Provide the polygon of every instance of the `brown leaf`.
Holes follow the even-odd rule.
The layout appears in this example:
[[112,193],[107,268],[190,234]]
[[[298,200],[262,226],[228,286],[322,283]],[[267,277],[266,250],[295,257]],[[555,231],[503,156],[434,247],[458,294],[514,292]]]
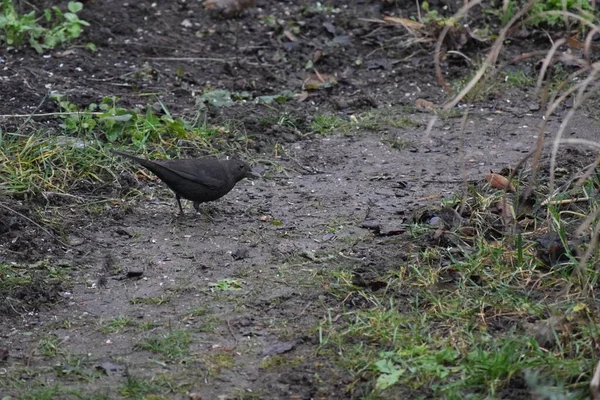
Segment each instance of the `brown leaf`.
[[316,90],[328,88],[337,85],[337,79],[334,75],[326,74],[320,74],[317,72],[314,74],[310,74],[305,80],[303,86],[303,90]]
[[501,175],[495,173],[491,173],[486,176],[486,181],[494,188],[511,192],[515,192],[516,190],[513,184],[505,177]]
[[426,27],[425,25],[419,22],[412,20],[404,18],[392,17],[387,16],[383,17],[384,21],[392,23],[392,24],[401,25],[408,31],[412,34],[416,34],[419,31]]
[[431,111],[436,108],[436,105],[432,102],[422,99],[418,98],[415,102],[415,107],[417,111],[423,112],[427,112]]
[[501,200],[495,203],[494,203],[492,207],[491,206],[491,211],[495,214],[502,216],[505,220],[509,220],[510,221],[514,220],[512,205],[507,201],[503,201]]
[[298,102],[302,102],[306,100],[307,99],[309,95],[308,92],[304,91],[296,95],[296,99]]
[[298,40],[296,36],[290,31],[288,30],[284,30],[283,34],[289,41],[293,42],[297,42]]
[[317,50],[313,53],[312,58],[313,64],[316,64],[323,55],[323,52],[321,50]]
[[227,18],[231,18],[235,17],[239,15],[245,10],[250,7],[254,6],[254,0],[206,0],[203,4],[204,8],[218,12],[222,17]]
[[458,231],[461,234],[459,235],[470,237],[474,237],[478,236],[478,233],[476,228],[469,226],[463,226],[459,228]]

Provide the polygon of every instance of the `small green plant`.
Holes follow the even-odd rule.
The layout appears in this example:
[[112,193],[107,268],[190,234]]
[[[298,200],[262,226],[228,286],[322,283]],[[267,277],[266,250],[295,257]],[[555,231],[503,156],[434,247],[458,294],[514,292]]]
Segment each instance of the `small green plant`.
[[135,305],[141,304],[152,305],[160,305],[165,304],[169,302],[171,298],[168,296],[163,295],[159,297],[137,297],[129,299],[129,303]]
[[54,99],[58,104],[63,114],[59,115],[64,121],[61,126],[69,133],[76,133],[86,136],[97,134],[104,137],[110,143],[118,142],[124,144],[130,143],[139,149],[144,148],[147,143],[163,143],[171,138],[176,139],[191,139],[195,137],[206,138],[217,134],[219,130],[206,126],[194,126],[185,120],[174,118],[167,111],[161,117],[153,113],[149,107],[145,113],[135,109],[128,109],[118,106],[118,97],[105,97],[99,104],[93,103],[83,110],[59,95],[53,95]]
[[163,355],[167,360],[181,359],[187,355],[192,339],[190,333],[186,330],[181,329],[170,331],[163,335],[153,336],[146,338],[136,345],[137,348],[159,354]]
[[[527,23],[534,26],[544,25],[549,26],[557,26],[562,24],[565,17],[560,12],[566,11],[575,13],[590,21],[593,21],[593,8],[591,4],[588,0],[555,0],[541,1],[535,2],[528,13],[529,17]],[[525,5],[526,1],[513,0],[509,0],[505,7],[494,14],[499,14],[501,22],[503,26],[512,18],[519,9]]]
[[422,19],[422,23],[427,24],[434,24],[439,26],[443,26],[447,25],[452,27],[457,25],[457,21],[452,18],[446,18],[440,15],[437,10],[431,10],[428,2],[424,1],[421,5],[421,9],[425,12],[425,14]]
[[213,283],[209,283],[209,288],[210,286],[212,291],[218,290],[219,291],[229,291],[240,290],[242,286],[242,281],[235,279],[226,278]]
[[40,354],[41,354],[47,357],[55,357],[61,353],[60,347],[63,342],[57,335],[53,334],[49,334],[40,342],[39,347]]
[[292,91],[286,90],[276,94],[260,96],[253,98],[250,93],[245,91],[241,92],[231,92],[227,90],[214,90],[210,89],[205,91],[205,93],[197,98],[197,108],[200,110],[204,110],[209,105],[216,108],[229,107],[240,101],[252,101],[256,104],[262,104],[283,103],[293,99],[294,95]]
[[3,0],[0,4],[0,41],[10,46],[20,46],[27,42],[39,53],[43,52],[78,38],[81,34],[83,27],[89,25],[86,21],[79,19],[77,13],[83,9],[83,3],[71,1],[67,4],[68,11],[64,12],[54,5],[51,9],[44,10],[44,19],[47,27],[39,24],[34,11],[24,14],[19,14],[15,8],[12,0]]
[[102,331],[105,333],[113,333],[122,332],[126,327],[131,326],[135,326],[134,321],[129,318],[122,316],[111,319],[102,325]]
[[156,380],[141,378],[128,374],[125,383],[119,389],[120,394],[125,397],[139,399],[162,398],[164,397],[159,397],[158,393],[169,393],[169,389],[168,386],[159,384]]
[[341,118],[335,115],[327,114],[320,114],[315,116],[312,125],[312,130],[320,134],[324,134],[332,132],[336,129],[346,126],[348,123]]
[[[591,3],[587,0],[548,0],[546,1],[539,1],[535,3],[530,12],[532,16],[531,24],[535,26],[542,24],[546,24],[551,26],[561,24],[564,18],[561,14],[547,13],[554,11],[575,11],[585,18],[589,19],[593,18],[593,9]],[[567,7],[563,9],[563,1]]]

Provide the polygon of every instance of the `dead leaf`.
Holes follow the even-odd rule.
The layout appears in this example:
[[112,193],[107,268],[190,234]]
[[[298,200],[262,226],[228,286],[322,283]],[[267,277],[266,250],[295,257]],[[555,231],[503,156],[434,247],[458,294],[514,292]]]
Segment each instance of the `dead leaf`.
[[432,102],[420,98],[415,101],[415,107],[417,111],[423,112],[427,112],[431,111],[436,108],[436,105]]
[[516,190],[513,184],[505,177],[501,175],[494,173],[490,173],[485,178],[488,183],[494,188],[514,193]]
[[308,92],[304,91],[296,95],[296,99],[298,102],[302,102],[306,100],[307,99],[309,95]]
[[469,226],[463,226],[459,228],[458,231],[462,236],[471,237],[475,237],[479,236],[476,228]]
[[504,201],[500,200],[501,201],[495,202],[491,208],[491,212],[495,214],[499,215],[505,219],[505,220],[510,221],[514,220],[514,212],[513,214],[512,206],[508,201]]
[[53,54],[53,56],[57,58],[61,58],[73,55],[74,54],[76,54],[76,50],[74,49],[67,49],[69,50],[62,51],[58,51]]
[[416,34],[416,32],[422,30],[426,26],[419,22],[412,20],[404,18],[392,17],[387,16],[382,19],[387,22],[398,25],[402,25],[406,30],[413,34]]
[[331,22],[327,22],[323,23],[323,26],[327,32],[333,35],[335,35],[335,28]]
[[254,6],[254,0],[206,0],[203,4],[204,8],[218,12],[222,17],[227,18],[232,18],[238,16],[245,10],[250,7]]
[[289,41],[293,42],[297,42],[298,40],[296,36],[290,31],[288,30],[284,30],[283,34]]
[[316,90],[328,88],[337,85],[337,79],[334,75],[326,74],[321,74],[315,71],[315,74],[311,74],[304,80],[303,89],[306,90]]
[[321,57],[323,56],[323,52],[320,50],[316,50],[313,54],[311,60],[312,58],[313,64],[316,64]]

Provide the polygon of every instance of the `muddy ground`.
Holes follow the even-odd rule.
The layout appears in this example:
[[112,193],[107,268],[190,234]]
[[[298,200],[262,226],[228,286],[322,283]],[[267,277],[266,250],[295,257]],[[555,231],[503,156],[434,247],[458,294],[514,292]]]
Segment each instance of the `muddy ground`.
[[[111,199],[92,208],[76,202],[58,205],[14,199],[2,200],[24,214],[31,208],[44,209],[41,221],[59,217],[68,248],[46,236],[39,228],[3,211],[6,228],[0,237],[0,257],[6,261],[48,264],[70,276],[67,284],[44,288],[34,310],[19,310],[0,319],[0,338],[9,358],[0,364],[0,395],[15,396],[36,385],[61,386],[55,398],[67,397],[67,389],[77,390],[89,398],[143,397],[123,390],[137,380],[155,385],[139,391],[150,398],[188,398],[191,392],[203,399],[240,398],[340,399],[361,396],[361,383],[320,351],[318,322],[338,316],[346,306],[361,307],[350,299],[341,302],[327,292],[332,273],[340,269],[391,268],[406,260],[412,246],[405,231],[415,211],[461,192],[465,181],[480,182],[490,170],[498,171],[519,161],[534,145],[542,116],[532,92],[504,85],[474,105],[461,134],[461,115],[438,119],[430,133],[425,134],[432,113],[419,113],[412,107],[419,97],[440,105],[448,96],[435,81],[431,44],[406,47],[402,28],[380,26],[362,19],[380,19],[383,15],[410,16],[413,1],[388,5],[378,1],[324,2],[325,11],[315,2],[261,1],[235,19],[219,19],[207,14],[199,1],[133,2],[89,0],[80,16],[91,24],[80,43],[93,42],[99,48],[95,54],[80,47],[56,50],[42,57],[29,49],[2,51],[0,115],[57,112],[58,108],[46,95],[58,92],[82,108],[107,96],[118,96],[123,107],[155,105],[159,98],[173,115],[190,116],[196,112],[196,97],[207,87],[270,96],[287,90],[300,93],[307,76],[306,63],[311,59],[319,73],[337,75],[338,85],[308,92],[308,99],[271,105],[239,104],[229,108],[210,108],[210,123],[234,120],[250,140],[245,156],[263,171],[263,179],[241,181],[228,196],[208,207],[211,218],[194,212],[188,203],[185,218],[178,217],[175,200],[164,184],[140,181],[141,198],[120,201],[121,182],[114,180],[112,195],[77,193],[80,198]],[[345,119],[370,111],[409,119],[410,126],[381,126],[320,135],[310,127],[316,115],[330,113]],[[150,337],[168,337],[191,342],[188,354],[157,354],[140,344]],[[591,115],[583,115],[569,128],[568,135],[593,139],[600,126]],[[574,149],[567,157],[573,169],[586,164],[590,154]],[[56,118],[38,118],[27,127],[57,131]],[[465,74],[467,66],[443,64],[449,80]],[[0,121],[4,132],[13,132],[24,120],[4,117]],[[548,132],[556,132],[566,111],[561,108],[549,121]],[[428,394],[398,387],[396,399]],[[41,342],[57,350],[53,358],[39,351]],[[106,325],[117,317],[127,322],[117,330]],[[294,126],[277,123],[277,115],[295,120]],[[294,42],[283,31],[299,25]],[[518,54],[522,49],[517,46],[506,50]],[[273,16],[274,26],[262,16]],[[40,10],[48,4],[35,1]]]

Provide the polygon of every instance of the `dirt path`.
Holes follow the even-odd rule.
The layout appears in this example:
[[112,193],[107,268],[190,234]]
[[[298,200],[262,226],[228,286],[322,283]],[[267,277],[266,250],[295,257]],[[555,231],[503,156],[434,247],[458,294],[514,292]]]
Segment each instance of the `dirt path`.
[[[138,386],[140,393],[162,393],[169,398],[187,398],[186,393],[197,393],[203,398],[346,398],[345,387],[353,378],[328,361],[327,353],[320,354],[319,321],[338,316],[349,303],[340,303],[329,295],[329,286],[345,272],[366,268],[386,268],[405,259],[411,245],[403,233],[413,211],[422,205],[435,204],[460,190],[463,172],[467,180],[480,180],[490,170],[498,170],[518,160],[534,141],[530,130],[516,141],[506,119],[489,114],[476,117],[466,125],[477,134],[465,145],[459,137],[447,135],[458,130],[460,119],[443,120],[423,145],[425,127],[393,132],[411,144],[400,151],[383,142],[381,134],[333,135],[290,144],[287,156],[279,160],[285,169],[265,179],[239,184],[231,194],[211,207],[214,221],[193,213],[188,204],[186,218],[176,218],[176,204],[170,192],[160,184],[150,196],[139,200],[133,208],[126,204],[110,206],[124,211],[118,221],[87,215],[85,224],[70,231],[82,243],[65,256],[66,264],[77,270],[75,284],[60,307],[24,316],[10,325],[2,325],[0,331],[14,361],[12,368],[27,367],[39,371],[35,382],[61,380],[62,391],[66,387],[115,398]],[[39,353],[40,343],[51,341],[61,362]],[[106,286],[99,287],[97,281],[109,257]],[[514,126],[535,126],[535,116],[514,121]],[[96,369],[109,361],[108,368],[109,377],[98,377]],[[126,278],[127,273],[142,273],[142,278]],[[379,227],[379,235],[364,226]],[[68,210],[63,210],[63,217],[70,219]],[[492,127],[502,122],[503,130]]]

